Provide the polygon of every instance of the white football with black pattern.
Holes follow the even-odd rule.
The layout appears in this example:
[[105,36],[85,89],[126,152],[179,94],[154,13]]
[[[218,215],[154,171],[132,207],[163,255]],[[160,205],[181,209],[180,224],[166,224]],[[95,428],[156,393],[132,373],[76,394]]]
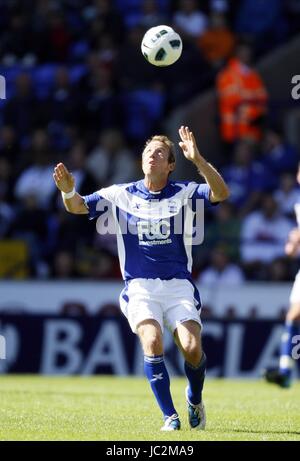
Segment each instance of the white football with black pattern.
[[163,25],[159,26],[153,27],[146,32],[142,40],[141,49],[146,60],[153,65],[162,67],[163,66],[168,66],[173,64],[180,58],[182,51],[182,41],[180,36],[170,26]]

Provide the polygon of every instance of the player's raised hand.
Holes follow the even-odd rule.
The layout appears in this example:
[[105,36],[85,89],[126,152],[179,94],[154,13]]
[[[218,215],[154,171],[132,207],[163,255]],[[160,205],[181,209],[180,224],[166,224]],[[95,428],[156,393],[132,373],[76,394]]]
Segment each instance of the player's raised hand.
[[189,128],[185,126],[181,126],[179,129],[179,133],[181,140],[181,142],[179,142],[179,146],[180,146],[186,158],[191,161],[194,162],[198,160],[201,157],[197,147],[195,139],[193,134],[189,129]]
[[297,255],[300,245],[300,230],[297,228],[295,228],[290,231],[288,238],[288,240],[285,246],[285,252],[288,256],[292,257]]
[[55,182],[58,189],[63,192],[68,193],[72,191],[75,185],[75,179],[72,174],[68,170],[63,163],[58,163],[54,169],[54,172],[53,177]]
[[299,228],[295,228],[291,230],[289,234],[289,241],[294,244],[297,245],[299,245],[300,243],[300,232]]

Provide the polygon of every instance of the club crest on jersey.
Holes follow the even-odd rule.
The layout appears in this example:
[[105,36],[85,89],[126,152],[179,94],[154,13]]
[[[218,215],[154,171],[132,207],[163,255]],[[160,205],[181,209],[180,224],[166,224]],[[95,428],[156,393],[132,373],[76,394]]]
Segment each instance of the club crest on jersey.
[[169,200],[168,203],[168,209],[169,213],[175,214],[178,213],[178,204],[176,200]]

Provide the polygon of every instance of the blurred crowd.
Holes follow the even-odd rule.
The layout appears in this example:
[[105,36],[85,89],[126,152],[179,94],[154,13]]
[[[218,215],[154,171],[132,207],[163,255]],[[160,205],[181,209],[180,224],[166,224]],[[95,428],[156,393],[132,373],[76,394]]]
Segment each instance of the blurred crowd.
[[[280,127],[268,126],[268,93],[263,81],[252,65],[256,60],[287,41],[300,30],[300,0],[272,0],[272,8],[267,0],[98,0],[2,0],[0,20],[0,74],[5,75],[7,83],[7,99],[0,102],[0,277],[59,279],[78,278],[101,279],[120,278],[115,240],[97,235],[94,222],[66,213],[52,177],[53,165],[62,160],[74,174],[78,192],[84,195],[114,183],[124,183],[141,178],[140,155],[143,144],[153,133],[163,132],[163,122],[173,109],[187,102],[202,91],[215,86],[219,102],[219,125],[223,148],[218,165],[231,190],[230,200],[210,212],[206,224],[205,244],[195,248],[195,277],[207,284],[218,282],[238,284],[246,280],[289,281],[295,274],[296,264],[286,260],[284,253],[284,243],[291,228],[295,226],[293,208],[299,194],[296,176],[299,154],[295,147],[288,144]],[[140,44],[146,29],[159,24],[171,24],[182,36],[185,50],[176,65],[159,69],[147,63],[140,50]]]

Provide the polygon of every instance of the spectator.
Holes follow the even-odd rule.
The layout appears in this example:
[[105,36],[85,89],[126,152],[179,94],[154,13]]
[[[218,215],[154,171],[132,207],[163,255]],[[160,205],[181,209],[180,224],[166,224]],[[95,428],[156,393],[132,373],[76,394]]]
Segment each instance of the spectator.
[[290,270],[289,269],[290,262],[286,259],[288,258],[280,257],[282,258],[277,258],[269,265],[269,269],[268,280],[274,282],[285,282],[290,281],[292,275]]
[[[90,245],[92,241],[94,233],[94,228],[91,226],[86,227],[86,223],[79,217],[63,213],[62,208],[61,197],[59,197],[59,204],[61,208],[58,209],[48,217],[48,228],[47,245],[45,249],[48,260],[51,261],[54,253],[62,249],[71,252],[80,251],[82,247],[89,244]],[[84,271],[82,271],[82,275],[84,275]]]
[[63,279],[61,280],[69,279],[78,278],[78,273],[76,269],[76,266],[73,254],[67,251],[61,250],[55,254],[53,264],[52,273],[52,277],[56,279]]
[[288,307],[281,307],[278,311],[277,317],[280,322],[285,322],[287,313],[288,311]]
[[152,27],[157,26],[161,24],[168,24],[169,22],[166,17],[162,14],[161,9],[161,4],[159,4],[158,0],[145,0],[138,2],[140,4],[134,8],[126,7],[126,2],[123,8],[125,26],[129,29],[135,27],[139,25],[143,26],[146,30]]
[[[76,93],[79,95],[80,99],[81,106],[84,106],[85,103],[94,91],[95,86],[95,82],[97,79],[99,73],[103,67],[111,74],[111,71],[109,66],[103,64],[100,58],[100,54],[97,49],[88,53],[86,57],[85,65],[86,71],[83,76],[79,80],[76,86]],[[80,107],[80,111],[82,110]]]
[[0,156],[6,158],[12,166],[20,161],[19,154],[20,149],[16,132],[13,126],[5,125],[0,128]]
[[64,316],[83,316],[87,315],[87,307],[83,303],[76,301],[68,301],[63,304],[63,305],[61,309],[61,315]]
[[130,90],[150,87],[161,78],[157,73],[157,69],[149,64],[143,56],[140,49],[143,36],[145,32],[145,28],[140,25],[138,25],[131,28],[128,32],[127,39],[120,49],[119,57],[116,70],[119,80],[120,87],[124,90],[130,91]]
[[242,271],[238,265],[231,263],[225,251],[221,248],[215,248],[211,255],[211,261],[210,266],[203,271],[200,275],[198,279],[198,283],[200,284],[216,286],[221,285],[227,285],[234,286],[242,284],[244,280],[244,276]]
[[220,13],[224,13],[228,12],[229,8],[229,1],[227,0],[209,0],[210,11]]
[[205,240],[206,246],[209,251],[217,245],[221,245],[223,250],[230,259],[235,261],[239,260],[239,248],[241,225],[241,220],[238,216],[234,205],[227,201],[217,206],[213,221],[207,225]]
[[98,145],[93,149],[88,158],[86,164],[87,169],[99,186],[98,188],[107,186],[113,184],[124,183],[132,181],[136,176],[136,165],[132,154],[126,146],[124,138],[122,134],[119,130],[105,130],[100,137]]
[[144,0],[141,5],[142,11],[142,15],[140,20],[140,24],[147,30],[152,27],[154,27],[161,24],[167,24],[168,22],[167,18],[161,13],[159,9],[158,0]]
[[230,59],[226,67],[220,71],[217,77],[217,88],[219,100],[221,122],[220,129],[222,141],[231,147],[234,142],[239,140],[250,139],[254,141],[259,141],[262,137],[262,123],[265,117],[267,108],[267,93],[264,84],[259,75],[251,66],[252,52],[251,48],[245,44],[239,44],[236,50],[234,57]]
[[79,97],[76,93],[71,85],[67,67],[59,67],[56,72],[54,88],[45,104],[45,109],[49,132],[53,141],[53,146],[57,151],[66,151],[70,145],[70,137],[69,135],[70,129],[78,124],[78,117]]
[[80,194],[84,195],[88,194],[92,190],[97,189],[97,185],[89,172],[86,167],[86,160],[87,162],[86,153],[86,146],[84,142],[80,141],[76,141],[73,145],[69,153],[68,160],[69,165],[76,182],[77,188]]
[[[9,63],[11,64],[33,53],[34,49],[34,38],[32,29],[25,13],[15,11],[10,17],[7,29],[2,32],[0,43],[0,55],[3,59],[4,63]],[[1,4],[1,15],[3,6]]]
[[295,175],[292,173],[283,173],[280,177],[280,188],[274,193],[274,197],[278,205],[280,212],[284,215],[289,218],[294,218],[294,205],[299,202],[299,196],[300,192],[295,179]]
[[63,11],[57,8],[58,9],[53,9],[49,12],[47,24],[46,29],[46,44],[48,49],[47,51],[50,61],[61,62],[67,61],[69,54],[69,50],[71,42],[71,37],[69,33],[68,27],[66,27],[65,17],[64,16]]
[[237,313],[237,309],[236,306],[230,305],[226,307],[223,318],[227,320],[233,320],[237,318],[238,317]]
[[243,262],[250,272],[252,276],[256,269],[256,265],[260,266],[272,263],[276,258],[284,256],[284,246],[287,236],[292,228],[292,223],[286,218],[280,215],[276,202],[272,195],[263,195],[261,207],[258,211],[254,211],[245,218],[242,228],[241,241],[241,256]]
[[12,188],[11,176],[12,172],[12,166],[5,157],[0,157],[0,238],[2,238],[6,235],[15,216],[14,210],[10,203],[10,196]]
[[30,134],[43,120],[41,107],[34,93],[32,85],[32,80],[29,74],[21,73],[16,78],[16,93],[7,103],[4,109],[4,124],[11,126],[15,129],[17,135],[23,145]]
[[268,51],[283,40],[287,32],[286,24],[284,19],[283,8],[283,4],[282,0],[272,0],[272,7],[270,8],[270,0],[242,0],[239,5],[239,9],[236,21],[236,32],[240,35],[248,37],[255,40],[255,48],[260,53]]
[[208,21],[206,16],[198,8],[196,0],[180,0],[178,9],[175,13],[173,19],[174,26],[176,30],[181,34],[183,38],[193,40],[202,35],[206,30]]
[[[165,93],[167,100],[168,110],[176,108],[180,105],[184,105],[198,95],[199,93],[213,84],[215,72],[211,68],[202,56],[195,42],[184,42],[184,51],[179,59],[174,65],[164,68],[159,70],[164,83]],[[193,72],[187,72],[186,69],[193,69]]]
[[87,6],[83,9],[83,15],[87,23],[87,31],[89,34],[89,39],[91,47],[93,48],[97,42],[99,37],[108,33],[113,35],[116,44],[120,45],[122,43],[124,36],[124,25],[121,15],[114,9],[114,3],[110,0],[94,0],[91,5]]
[[93,49],[96,54],[99,64],[110,70],[113,73],[116,62],[116,59],[118,55],[118,50],[115,43],[113,35],[109,33],[107,33],[99,36],[97,41],[95,43]]
[[119,270],[119,266],[118,259],[114,257],[111,253],[103,249],[103,250],[95,252],[94,253],[89,275],[92,279],[101,280],[106,280],[110,279],[121,278],[121,274]]
[[215,317],[215,315],[213,309],[210,305],[204,304],[201,309],[201,318],[204,319],[211,319]]
[[49,17],[51,16],[53,9],[55,12],[56,8],[55,3],[50,0],[43,0],[35,3],[35,8],[32,9],[30,13],[33,32],[34,44],[34,53],[37,58],[39,63],[46,63],[52,60],[51,51],[49,44],[48,27],[49,29]]
[[294,172],[297,168],[299,157],[296,149],[285,141],[283,134],[280,130],[276,129],[269,129],[265,131],[265,132],[262,144],[262,152],[261,161],[266,169],[270,171],[277,177],[284,172]]
[[79,122],[86,135],[91,139],[93,139],[99,131],[122,125],[122,108],[120,98],[116,93],[113,83],[112,72],[107,68],[102,66],[93,72],[91,80],[89,82],[91,89],[86,96],[86,99],[81,98],[80,109],[80,117]]
[[[92,240],[94,232],[92,226],[86,228],[84,221],[77,216],[69,215],[63,216],[62,211],[63,205],[60,192],[56,191],[51,200],[51,205],[56,211],[51,220],[50,217],[48,221],[51,228],[51,233],[48,237],[49,244],[47,250],[51,255],[51,251],[61,249],[67,250],[70,252],[79,251],[81,246]],[[86,161],[86,147],[84,142],[80,141],[75,141],[68,155],[67,162],[78,185],[78,189],[82,195],[87,195],[92,189],[97,190],[97,185],[93,178],[86,169],[85,165]]]
[[259,311],[257,307],[258,306],[254,306],[250,307],[247,313],[247,319],[250,320],[256,320],[259,316]]
[[53,183],[52,173],[53,167],[51,164],[51,158],[49,146],[49,140],[46,132],[42,130],[36,130],[32,138],[32,145],[30,151],[31,164],[20,175],[15,185],[15,195],[18,199],[22,200],[23,197],[29,195],[33,195],[38,203],[38,206],[45,209],[50,203],[51,197],[54,193],[56,189]]
[[254,161],[254,148],[252,143],[247,142],[244,140],[236,144],[234,151],[234,159],[232,164],[223,169],[222,174],[230,189],[231,193],[229,200],[238,210],[241,217],[253,210],[257,203],[260,196],[261,192],[270,190],[273,185],[273,179],[268,170],[264,169],[262,165],[258,162]]
[[28,190],[20,197],[20,206],[11,227],[9,236],[16,239],[20,239],[27,243],[29,249],[31,270],[31,275],[41,277],[48,275],[48,271],[44,256],[45,242],[45,237],[47,234],[47,212],[43,209],[40,206],[37,195],[33,194]]
[[300,4],[299,0],[285,0],[284,5],[287,17],[288,18],[289,30],[290,35],[293,35],[298,33],[300,29]]
[[76,102],[76,94],[73,89],[71,85],[68,70],[66,67],[61,67],[57,69],[55,76],[54,88],[47,102],[48,104],[48,118],[50,123],[54,123],[68,126],[74,124],[76,120],[76,109],[77,111]]
[[108,303],[101,306],[100,307],[98,311],[98,315],[99,315],[102,317],[122,317],[122,312],[118,304]]
[[213,12],[210,19],[210,24],[207,30],[197,39],[197,43],[205,59],[215,68],[221,67],[226,59],[232,55],[235,43],[235,36],[228,27],[226,23],[226,19],[225,15],[219,12]]
[[14,220],[15,214],[13,209],[7,202],[3,201],[2,197],[1,196],[1,191],[0,193],[0,239],[2,239],[6,237],[9,229],[11,226]]
[[0,156],[0,196],[2,201],[8,203],[12,203],[13,201],[13,186],[14,182],[13,177],[13,161],[10,162],[6,157],[2,156]]

